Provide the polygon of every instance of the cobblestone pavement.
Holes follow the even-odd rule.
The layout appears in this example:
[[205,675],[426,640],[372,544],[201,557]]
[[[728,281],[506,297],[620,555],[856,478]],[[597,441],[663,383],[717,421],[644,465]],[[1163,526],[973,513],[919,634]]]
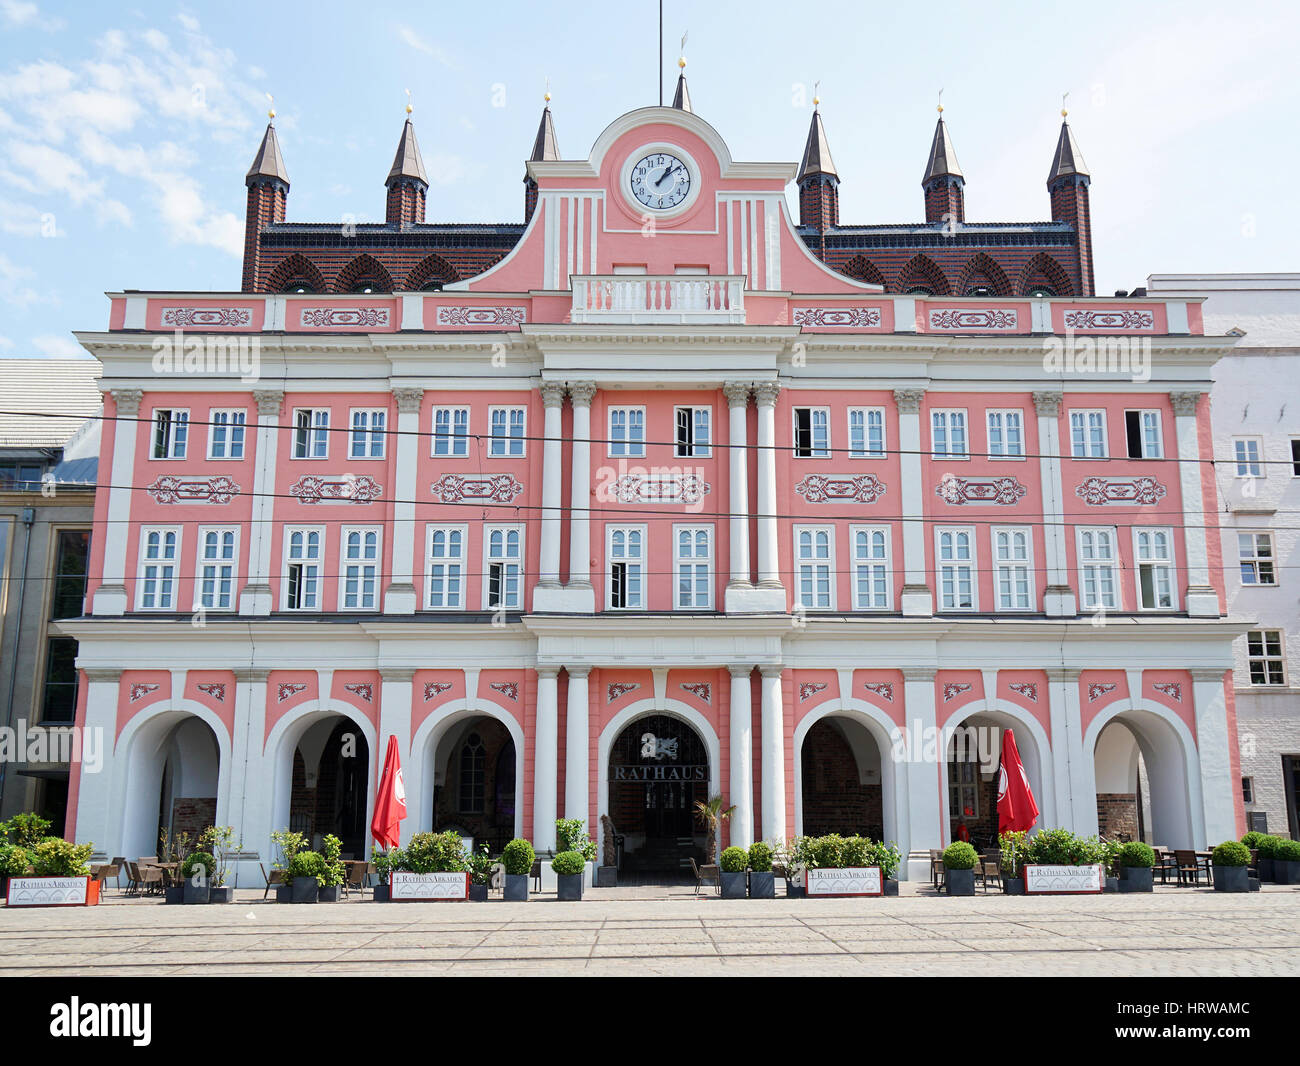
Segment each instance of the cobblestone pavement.
[[1158,889],[1154,894],[1028,898],[994,894],[963,898],[934,896],[928,886],[905,885],[899,899],[727,901],[677,888],[591,890],[581,903],[560,903],[546,893],[526,903],[447,903],[375,905],[369,900],[306,907],[262,903],[260,892],[239,891],[230,906],[185,907],[111,894],[98,908],[0,909],[0,976],[51,975],[615,975],[1107,975],[1300,975],[1300,888],[1267,886],[1261,893],[1232,895],[1197,889]]

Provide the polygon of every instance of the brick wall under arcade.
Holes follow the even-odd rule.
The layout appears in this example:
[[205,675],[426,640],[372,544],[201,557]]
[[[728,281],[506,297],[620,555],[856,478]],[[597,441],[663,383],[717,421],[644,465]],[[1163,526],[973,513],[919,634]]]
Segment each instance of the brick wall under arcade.
[[883,836],[883,797],[877,768],[877,783],[863,785],[854,754],[843,734],[828,721],[822,720],[810,729],[803,743],[803,828],[805,834],[814,836],[835,833],[843,835],[863,835],[878,840]]
[[1119,839],[1136,840],[1140,839],[1137,800],[1134,794],[1120,794],[1098,793],[1097,798],[1098,830],[1101,837],[1110,840]]

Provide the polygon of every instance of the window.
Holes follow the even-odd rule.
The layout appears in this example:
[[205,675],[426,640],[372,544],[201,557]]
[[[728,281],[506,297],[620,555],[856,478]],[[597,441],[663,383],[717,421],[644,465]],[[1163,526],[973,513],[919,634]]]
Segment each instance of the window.
[[219,410],[215,409],[210,411],[209,421],[208,459],[244,459],[246,413],[244,410]]
[[526,409],[522,407],[494,407],[489,409],[490,429],[490,439],[489,454],[494,457],[523,456],[525,451]]
[[645,558],[644,554],[645,532],[644,527],[610,527],[608,534],[608,546],[607,555],[610,561],[609,589],[607,599],[607,606],[612,609],[641,609],[645,607],[643,578]]
[[614,407],[609,409],[609,432],[608,453],[609,457],[645,457],[645,409],[641,407]]
[[355,459],[383,458],[387,412],[381,409],[351,410],[351,424],[349,457]]
[[829,412],[826,408],[805,408],[793,408],[794,426],[794,457],[830,457]]
[[469,408],[447,408],[434,409],[434,421],[433,456],[464,457],[468,455],[468,442]]
[[1246,633],[1250,681],[1252,685],[1275,685],[1280,686],[1285,684],[1285,676],[1281,634],[1281,630],[1259,630]]
[[825,527],[795,527],[796,567],[798,582],[798,603],[802,608],[812,610],[828,610],[834,607],[834,589],[832,578],[834,568],[833,553],[833,530]]
[[1241,778],[1242,786],[1242,796],[1244,804],[1252,804],[1255,802],[1254,797],[1253,778],[1244,776]]
[[42,478],[42,465],[25,463],[8,463],[0,464],[0,488],[7,489],[30,490],[38,487]]
[[487,609],[518,609],[522,607],[522,526],[494,526],[486,529],[486,574],[485,605]]
[[154,414],[154,433],[152,457],[156,459],[186,459],[189,410],[173,409],[155,409]]
[[1172,534],[1169,529],[1140,529],[1135,531],[1135,550],[1137,569],[1139,608],[1145,610],[1172,609],[1176,606],[1173,589]]
[[949,409],[931,410],[932,442],[932,451],[935,456],[964,459],[969,457],[966,427],[966,414],[965,410]]
[[175,605],[177,573],[175,564],[179,554],[181,531],[177,529],[145,528],[142,532],[140,570],[137,607],[142,610],[173,610]]
[[986,412],[988,433],[988,452],[991,457],[1014,458],[1025,458],[1022,411],[1015,409],[1009,410],[990,410]]
[[238,531],[233,529],[206,529],[199,532],[199,579],[196,600],[199,607],[212,610],[230,610],[234,605],[234,586],[237,555]]
[[1083,608],[1087,610],[1106,609],[1119,610],[1115,529],[1111,528],[1085,528],[1078,530],[1078,554]]
[[1159,459],[1163,456],[1161,435],[1160,412],[1155,410],[1127,410],[1125,414],[1127,457],[1132,458]]
[[1263,467],[1261,461],[1261,438],[1234,438],[1233,443],[1237,477],[1263,477]]
[[1291,455],[1291,459],[1293,470],[1293,477],[1300,477],[1300,438],[1292,438],[1290,442]]
[[351,529],[345,528],[342,533],[343,544],[342,577],[340,584],[340,610],[373,610],[378,604],[378,577],[380,561],[380,531],[373,529]]
[[473,731],[467,737],[460,754],[460,785],[459,808],[462,813],[481,814],[484,810],[485,782],[485,746],[478,731]]
[[854,527],[851,531],[853,550],[853,609],[858,610],[877,610],[888,609],[890,604],[890,576],[888,550],[889,544],[888,531],[883,528]]
[[430,527],[428,533],[428,549],[429,555],[427,608],[435,610],[463,609],[466,605],[464,601],[464,569],[467,535],[466,526],[450,527]]
[[849,441],[850,458],[882,457],[885,453],[884,430],[884,420],[885,414],[883,408],[851,408],[848,413]]
[[[78,617],[83,611],[90,545],[90,530],[58,530],[55,549],[56,553],[50,609],[50,620]],[[3,551],[0,549],[0,566],[3,562]]]
[[324,532],[319,529],[286,529],[286,573],[284,605],[287,610],[317,610],[320,606],[320,562],[323,552]]
[[1029,530],[1021,529],[994,529],[992,533],[994,551],[995,579],[998,611],[1032,610],[1034,606],[1032,588],[1032,548]]
[[674,536],[676,541],[675,560],[676,582],[676,607],[680,609],[710,609],[712,605],[710,572],[712,529],[706,526],[684,527],[674,527]]
[[1073,458],[1107,458],[1106,423],[1104,410],[1075,410],[1070,412],[1071,454]]
[[968,818],[979,818],[980,794],[979,764],[977,760],[969,757],[960,761],[951,761],[948,765],[949,808],[950,818],[957,819],[964,815]]
[[709,457],[711,453],[711,407],[675,407],[676,457]]
[[1243,585],[1264,585],[1273,586],[1277,584],[1271,538],[1271,533],[1262,532],[1258,533],[1238,533],[1238,539],[1241,580]]
[[976,592],[974,574],[974,532],[969,529],[939,529],[936,534],[941,608],[948,610],[974,610]]
[[328,409],[296,409],[294,413],[294,438],[293,459],[314,459],[327,458],[330,414]]

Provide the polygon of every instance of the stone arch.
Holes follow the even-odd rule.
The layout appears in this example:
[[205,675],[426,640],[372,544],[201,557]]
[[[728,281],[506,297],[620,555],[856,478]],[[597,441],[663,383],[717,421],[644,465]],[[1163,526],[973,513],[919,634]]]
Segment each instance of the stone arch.
[[981,252],[971,257],[963,267],[956,289],[958,295],[968,295],[972,287],[982,284],[990,288],[994,297],[1006,297],[1011,295],[1011,286],[1005,272],[1000,265],[985,253]]
[[1038,253],[1029,259],[1019,273],[1016,288],[1017,295],[1028,296],[1032,289],[1038,286],[1044,286],[1051,290],[1053,296],[1061,297],[1074,295],[1074,288],[1067,271],[1055,258],[1045,253]]
[[947,277],[934,261],[922,253],[918,253],[907,262],[897,276],[893,290],[904,294],[917,287],[929,288],[931,295],[942,296],[950,295],[951,290]]
[[459,280],[459,275],[447,261],[435,253],[431,253],[413,267],[407,275],[402,287],[406,291],[415,292],[423,290],[431,281],[450,283]]
[[847,261],[840,269],[841,273],[856,280],[871,284],[880,286],[884,288],[886,283],[882,273],[869,259],[861,255],[856,255]]
[[270,273],[265,283],[266,291],[273,293],[293,292],[297,287],[303,287],[313,293],[319,294],[327,292],[327,285],[319,269],[310,259],[299,253],[294,253],[279,262]]
[[378,260],[367,254],[362,254],[355,257],[344,266],[335,277],[333,291],[337,293],[353,293],[360,282],[367,280],[372,281],[372,286],[377,292],[390,293],[394,291],[392,277],[388,271]]

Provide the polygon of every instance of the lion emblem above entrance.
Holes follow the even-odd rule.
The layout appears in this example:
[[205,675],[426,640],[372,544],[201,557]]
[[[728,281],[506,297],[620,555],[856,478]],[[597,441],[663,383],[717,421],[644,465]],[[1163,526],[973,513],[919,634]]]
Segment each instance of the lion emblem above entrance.
[[652,733],[648,732],[641,735],[641,757],[661,760],[665,758],[676,759],[678,755],[678,738],[658,738]]

